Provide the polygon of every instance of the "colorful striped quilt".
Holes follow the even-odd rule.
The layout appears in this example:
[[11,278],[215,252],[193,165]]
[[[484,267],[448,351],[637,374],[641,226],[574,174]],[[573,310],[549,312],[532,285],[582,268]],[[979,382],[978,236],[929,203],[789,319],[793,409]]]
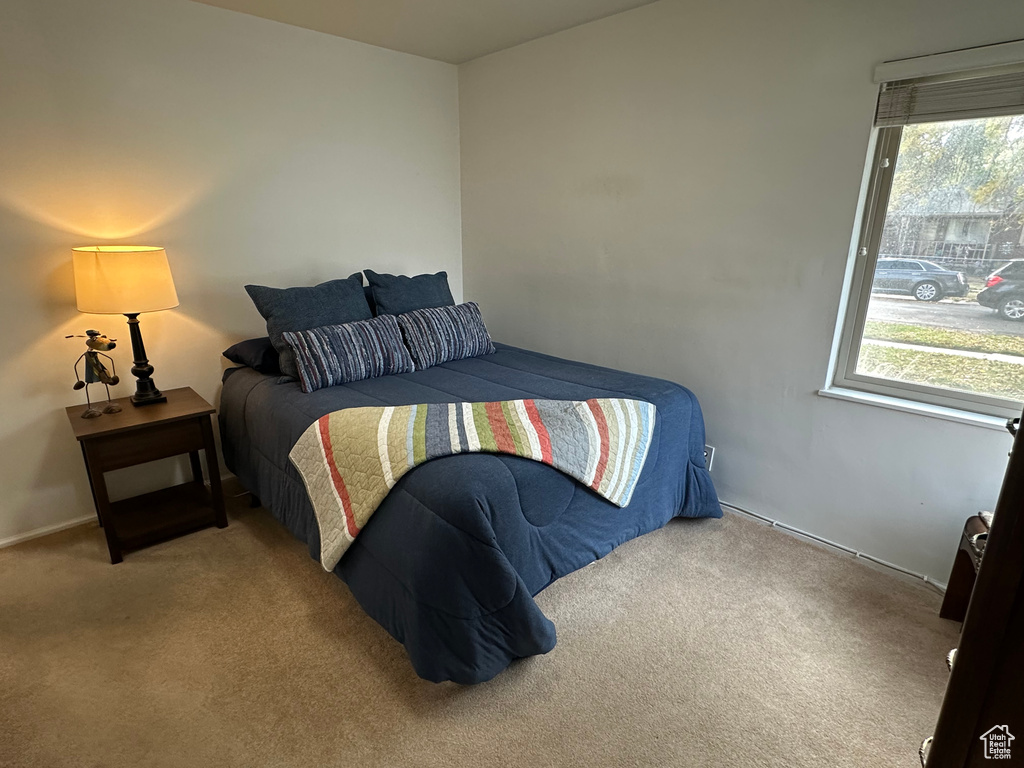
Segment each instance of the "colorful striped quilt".
[[621,508],[628,504],[644,464],[654,428],[656,407],[645,401],[616,398],[597,398],[584,401],[542,400],[529,399],[479,403],[456,403],[343,409],[321,417],[304,432],[290,452],[290,458],[303,479],[320,527],[322,567],[332,570],[392,487],[412,468],[434,458],[469,452],[505,453],[543,462],[574,478]]

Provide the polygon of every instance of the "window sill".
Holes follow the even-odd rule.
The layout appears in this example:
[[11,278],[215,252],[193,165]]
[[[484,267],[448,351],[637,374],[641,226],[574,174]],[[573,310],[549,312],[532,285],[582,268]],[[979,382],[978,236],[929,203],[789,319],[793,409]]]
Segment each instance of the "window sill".
[[899,411],[1006,432],[1006,419],[952,408],[937,406],[899,398],[843,388],[832,387],[817,391],[820,396],[880,407]]

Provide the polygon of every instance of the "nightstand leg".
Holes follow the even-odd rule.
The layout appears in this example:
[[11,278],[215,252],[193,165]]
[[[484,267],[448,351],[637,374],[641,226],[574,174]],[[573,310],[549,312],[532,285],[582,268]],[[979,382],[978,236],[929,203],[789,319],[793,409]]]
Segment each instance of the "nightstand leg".
[[88,449],[86,449],[85,457],[98,513],[106,538],[109,553],[112,564],[117,564],[123,561],[122,551],[110,516],[111,508],[103,472],[96,469],[100,464],[90,457]]
[[216,525],[220,528],[226,528],[228,524],[226,515],[218,461],[212,426],[211,418],[202,418],[202,424],[205,446],[204,450],[207,462],[208,471],[210,476],[210,487],[212,502],[215,512]]
[[194,482],[200,485],[204,484],[204,478],[202,468],[198,451],[193,451],[189,453],[192,474]]
[[103,521],[100,515],[95,489],[91,472],[89,469],[89,461],[84,441],[81,445],[80,443],[84,461],[87,471],[87,475],[89,479],[90,489],[94,504],[94,508],[97,514],[97,519],[99,523],[100,527],[104,527]]
[[965,536],[962,544],[956,555],[953,568],[949,578],[946,592],[940,610],[940,617],[959,622],[964,621],[976,579],[976,571],[973,563],[967,551],[970,545]]

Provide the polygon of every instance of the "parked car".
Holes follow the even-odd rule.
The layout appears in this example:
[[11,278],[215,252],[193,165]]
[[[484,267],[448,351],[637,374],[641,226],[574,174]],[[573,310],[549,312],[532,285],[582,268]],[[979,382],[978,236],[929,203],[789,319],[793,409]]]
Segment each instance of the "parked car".
[[995,309],[1000,316],[1009,320],[1020,321],[1024,320],[1024,260],[1014,260],[1005,264],[989,276],[986,282],[986,287],[977,296],[978,303],[989,308]]
[[879,293],[908,294],[921,301],[938,301],[946,296],[963,297],[968,294],[968,283],[962,272],[949,270],[926,260],[901,257],[880,257],[877,261],[871,291]]

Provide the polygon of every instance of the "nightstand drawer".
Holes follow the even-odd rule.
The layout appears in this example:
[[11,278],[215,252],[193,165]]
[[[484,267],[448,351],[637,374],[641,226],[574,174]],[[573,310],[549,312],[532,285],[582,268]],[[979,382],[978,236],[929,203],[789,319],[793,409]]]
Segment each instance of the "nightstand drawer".
[[119,433],[86,441],[90,461],[98,461],[105,472],[203,449],[204,439],[202,424],[198,419],[189,419],[149,427],[145,429]]

